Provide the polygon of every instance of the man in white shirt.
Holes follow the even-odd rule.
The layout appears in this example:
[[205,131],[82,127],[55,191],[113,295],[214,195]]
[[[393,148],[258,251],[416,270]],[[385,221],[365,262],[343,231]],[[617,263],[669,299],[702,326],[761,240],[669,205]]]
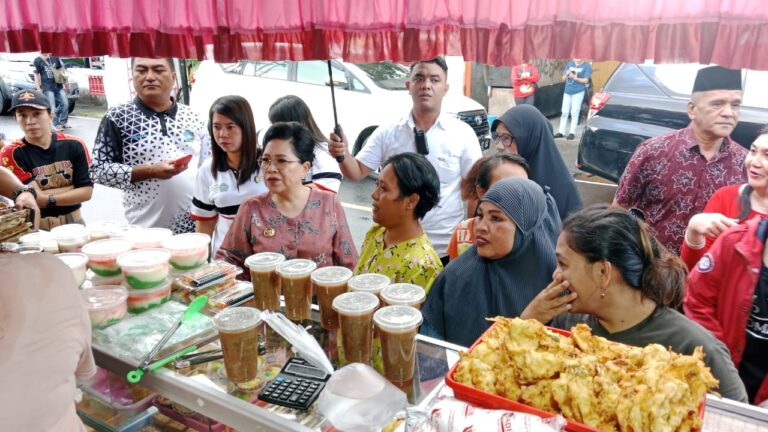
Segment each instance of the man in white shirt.
[[456,225],[463,220],[463,205],[460,195],[460,181],[477,159],[483,156],[476,134],[470,126],[446,113],[441,113],[442,100],[448,91],[447,66],[442,56],[431,60],[415,62],[411,66],[411,73],[406,85],[414,103],[410,115],[393,124],[379,126],[355,158],[349,152],[346,140],[332,133],[329,150],[333,156],[345,156],[340,165],[344,177],[357,182],[379,167],[392,155],[407,152],[423,153],[437,170],[441,186],[439,204],[423,218],[422,225],[436,251],[444,256],[451,234]]

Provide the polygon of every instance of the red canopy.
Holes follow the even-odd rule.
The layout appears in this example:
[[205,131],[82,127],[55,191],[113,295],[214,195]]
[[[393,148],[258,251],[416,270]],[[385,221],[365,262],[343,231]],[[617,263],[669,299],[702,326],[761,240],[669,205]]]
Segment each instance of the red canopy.
[[341,58],[358,63],[383,60],[408,61],[429,58],[439,54],[462,55],[468,60],[495,65],[513,65],[526,59],[579,57],[597,60],[644,61],[717,63],[726,66],[768,70],[768,2],[761,0],[441,0],[56,0],[5,0],[0,7],[0,50],[15,52],[38,51],[70,56],[104,55],[196,58],[213,57],[219,62],[240,59],[318,59]]

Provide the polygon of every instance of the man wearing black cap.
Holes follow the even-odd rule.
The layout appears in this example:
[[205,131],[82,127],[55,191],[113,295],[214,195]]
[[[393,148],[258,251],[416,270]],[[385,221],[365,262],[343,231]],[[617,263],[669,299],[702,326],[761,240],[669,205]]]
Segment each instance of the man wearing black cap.
[[24,133],[24,137],[10,143],[0,150],[0,164],[11,170],[21,182],[32,187],[24,190],[36,194],[36,201],[41,210],[40,228],[47,230],[59,225],[71,223],[83,223],[80,207],[82,202],[88,201],[92,197],[93,185],[89,175],[90,158],[85,144],[80,138],[60,133],[50,133],[52,114],[48,98],[40,91],[22,90],[13,95],[11,112]]
[[686,226],[691,216],[701,212],[714,191],[724,186],[743,183],[745,179],[743,165],[747,150],[729,137],[737,124],[742,99],[741,72],[717,66],[700,69],[697,74],[687,112],[691,122],[687,128],[671,132],[646,140],[638,146],[619,181],[614,204],[626,208],[634,207],[643,211],[658,240],[673,252],[679,254]]

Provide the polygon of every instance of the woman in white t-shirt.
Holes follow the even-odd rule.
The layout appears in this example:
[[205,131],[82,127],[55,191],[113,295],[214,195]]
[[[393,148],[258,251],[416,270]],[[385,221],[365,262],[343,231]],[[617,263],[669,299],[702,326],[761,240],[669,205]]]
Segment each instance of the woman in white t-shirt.
[[246,99],[240,96],[228,95],[217,99],[212,105],[209,112],[208,128],[212,143],[212,158],[205,160],[198,171],[191,209],[191,216],[196,222],[196,232],[209,234],[213,239],[213,253],[215,254],[224,238],[242,202],[248,198],[266,193],[267,189],[260,172],[261,149],[258,145],[257,133],[252,109]]
[[306,103],[299,97],[292,95],[288,95],[277,99],[270,107],[268,116],[271,123],[284,122],[297,122],[309,129],[315,139],[314,157],[307,180],[318,188],[338,193],[342,177],[338,163],[328,150],[328,140],[319,129]]

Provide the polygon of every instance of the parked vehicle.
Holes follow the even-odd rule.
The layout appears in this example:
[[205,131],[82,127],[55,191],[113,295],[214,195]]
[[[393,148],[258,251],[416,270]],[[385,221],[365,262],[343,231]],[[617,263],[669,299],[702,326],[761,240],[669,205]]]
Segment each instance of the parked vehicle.
[[[12,95],[19,90],[33,90],[36,88],[34,76],[34,70],[33,61],[40,53],[22,53],[16,54],[0,53],[0,87],[0,113],[6,113],[10,107]],[[79,91],[79,85],[75,82],[70,80],[65,86],[65,89],[69,103],[69,113],[72,113],[80,96]]]
[[[257,127],[262,128],[269,125],[267,113],[271,104],[279,97],[292,94],[300,97],[307,103],[321,130],[327,134],[334,128],[328,67],[326,61],[242,61],[230,64],[217,64],[211,61],[203,61],[197,71],[191,93],[190,106],[197,112],[207,117],[210,106],[218,97],[230,94],[240,94],[248,100],[253,109]],[[338,119],[351,143],[354,143],[353,153],[357,152],[377,126],[397,121],[411,109],[412,101],[404,86],[410,72],[407,67],[392,62],[353,64],[340,61],[332,61],[332,67]],[[449,94],[443,101],[443,110],[455,116],[473,127],[484,150],[490,147],[490,135],[487,113],[483,106],[469,98]]]
[[[674,130],[686,127],[690,122],[687,113],[687,106],[697,71],[707,65],[691,64],[671,64],[665,65],[624,63],[619,66],[607,82],[603,90],[594,94],[591,100],[587,122],[579,144],[577,167],[584,171],[617,182],[638,144],[646,139]],[[768,101],[765,97],[768,91],[768,71],[742,70],[744,95],[738,124],[731,136],[738,143],[748,148],[757,135],[760,128],[768,123]]]

